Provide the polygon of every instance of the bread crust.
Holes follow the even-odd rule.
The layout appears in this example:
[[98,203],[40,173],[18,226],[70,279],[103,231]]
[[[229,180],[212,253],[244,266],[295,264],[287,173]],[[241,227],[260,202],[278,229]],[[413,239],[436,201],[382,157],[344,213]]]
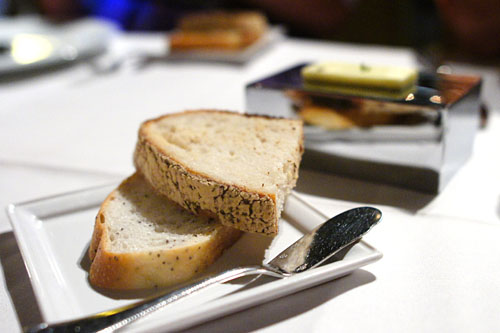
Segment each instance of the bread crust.
[[[167,153],[161,146],[157,145],[151,140],[149,130],[150,125],[167,117],[177,116],[188,113],[215,112],[234,115],[234,112],[219,110],[190,110],[179,113],[166,115],[144,122],[141,126],[134,156],[134,163],[137,168],[157,191],[195,214],[200,214],[207,211],[215,215],[222,224],[248,232],[260,233],[272,236],[278,234],[278,218],[279,214],[275,195],[271,193],[257,192],[213,179],[205,175],[199,173],[178,161]],[[299,144],[299,161],[303,150],[303,137]],[[272,117],[256,115],[243,114],[247,117],[262,117],[270,119],[277,119]],[[293,172],[296,180],[298,176],[298,164]]]
[[[95,287],[113,290],[136,290],[165,287],[184,282],[194,277],[205,269],[217,259],[225,249],[231,246],[243,234],[238,230],[220,225],[216,229],[215,233],[209,240],[191,245],[163,250],[122,253],[117,253],[110,251],[110,245],[106,223],[105,214],[110,202],[115,198],[116,189],[104,201],[96,217],[94,230],[88,254],[92,262],[90,267],[89,276],[90,283]],[[131,177],[122,183],[129,181]]]
[[177,31],[170,35],[170,47],[174,50],[212,49],[217,50],[217,49],[226,50],[237,50],[246,46],[240,33],[233,31]]
[[205,32],[218,31],[234,32],[240,35],[241,41],[240,47],[244,47],[250,45],[256,41],[267,31],[268,27],[267,19],[262,13],[255,11],[238,11],[234,12],[217,11],[213,12],[207,12],[190,14],[182,18],[178,25],[180,32],[190,32],[201,31]]

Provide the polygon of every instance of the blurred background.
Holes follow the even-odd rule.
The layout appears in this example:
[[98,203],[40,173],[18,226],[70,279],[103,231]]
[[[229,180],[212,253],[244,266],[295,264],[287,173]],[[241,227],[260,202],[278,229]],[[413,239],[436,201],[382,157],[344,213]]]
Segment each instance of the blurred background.
[[[462,330],[479,325],[486,328],[496,325],[494,309],[498,307],[498,281],[490,271],[499,247],[491,242],[500,218],[500,157],[498,153],[500,100],[500,0],[224,0],[0,0],[0,177],[0,206],[120,180],[135,171],[131,161],[139,124],[146,119],[180,110],[202,108],[246,110],[245,85],[272,73],[306,61],[328,60],[409,66],[435,73],[438,68],[448,68],[448,73],[481,75],[482,79],[481,96],[483,127],[477,138],[473,156],[439,196],[384,184],[310,170],[301,173],[298,189],[320,207],[330,207],[328,212],[360,203],[381,206],[387,211],[386,229],[372,240],[387,255],[374,272],[377,281],[366,294],[367,299],[383,300],[377,312],[360,320],[344,320],[359,329],[386,331],[388,323],[418,332],[433,327]],[[167,31],[174,29],[185,14],[214,9],[254,9],[265,14],[273,27],[282,26],[290,38],[279,39],[259,61],[225,62],[173,59],[166,53]],[[10,332],[22,325],[39,323],[41,318],[15,237],[5,215],[0,218],[0,270],[5,276],[0,285],[0,332]],[[413,144],[418,154],[409,153],[405,146],[386,140],[361,149],[392,161],[397,152],[414,156],[420,164],[443,156],[424,149],[435,146],[433,141],[425,145]],[[333,306],[317,313],[333,313],[339,308],[350,310],[360,304],[360,291],[356,291],[351,299],[348,293],[336,299]],[[473,144],[458,130],[457,151]],[[354,145],[340,141],[340,151],[351,157]],[[400,176],[383,166],[373,169],[375,173]],[[298,321],[283,320],[277,330],[292,325]],[[339,290],[350,290],[350,281],[345,279]],[[457,124],[468,124],[459,112]],[[247,331],[248,320],[241,320],[242,331]],[[401,290],[410,297],[401,303]],[[401,316],[394,316],[390,310],[395,307]],[[411,179],[420,180],[411,172]]]
[[285,26],[289,35],[301,37],[350,42],[412,47],[435,58],[457,59],[483,63],[497,62],[500,55],[500,0],[411,0],[389,1],[363,0],[292,0],[284,1],[262,0],[241,0],[233,1],[211,0],[57,0],[0,0],[0,16],[10,17],[28,14],[40,14],[56,23],[83,17],[97,17],[112,21],[122,29],[128,31],[160,31],[172,29],[182,15],[195,11],[211,9],[257,9],[263,11],[272,23]]

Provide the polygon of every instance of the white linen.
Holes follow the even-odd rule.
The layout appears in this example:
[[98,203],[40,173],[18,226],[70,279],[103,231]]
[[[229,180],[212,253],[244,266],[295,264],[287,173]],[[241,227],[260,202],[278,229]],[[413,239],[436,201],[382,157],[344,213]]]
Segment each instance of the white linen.
[[[196,327],[190,331],[218,331],[311,332],[413,332],[432,331],[441,332],[500,331],[500,321],[497,314],[500,304],[500,248],[497,243],[500,232],[500,121],[498,112],[492,112],[490,126],[478,133],[472,158],[457,174],[443,192],[437,197],[403,189],[308,171],[302,173],[298,189],[309,202],[331,216],[353,206],[369,204],[381,208],[384,214],[383,222],[366,236],[366,240],[384,253],[384,259],[341,279]],[[244,84],[299,62],[314,60],[333,60],[415,66],[415,58],[410,50],[290,39],[286,39],[246,65],[214,63],[156,61],[139,70],[125,67],[108,74],[95,74],[88,64],[81,63],[69,68],[0,86],[0,206],[118,180],[133,172],[132,157],[138,127],[141,121],[164,113],[197,108],[244,110]],[[0,257],[4,278],[0,280],[0,331],[8,332],[18,329],[20,324],[34,324],[39,319],[30,286],[6,216],[0,216]],[[119,35],[111,48],[115,55],[126,54],[136,46],[147,51],[148,45],[156,51],[165,37],[156,35]],[[496,100],[499,86],[492,90]]]

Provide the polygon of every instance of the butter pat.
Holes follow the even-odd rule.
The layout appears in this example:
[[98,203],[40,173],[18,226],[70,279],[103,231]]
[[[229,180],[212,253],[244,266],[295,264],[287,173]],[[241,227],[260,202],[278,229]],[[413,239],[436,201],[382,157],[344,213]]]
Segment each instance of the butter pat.
[[407,90],[415,85],[418,75],[416,70],[412,68],[389,66],[346,63],[334,62],[324,62],[306,66],[302,70],[302,76],[305,82],[317,86],[354,87],[395,91],[400,91]]

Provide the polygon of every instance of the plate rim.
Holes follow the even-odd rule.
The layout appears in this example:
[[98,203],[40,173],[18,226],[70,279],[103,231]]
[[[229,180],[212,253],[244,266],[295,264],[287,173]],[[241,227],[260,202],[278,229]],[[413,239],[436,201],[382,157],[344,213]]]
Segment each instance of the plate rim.
[[[316,268],[312,271],[305,274],[299,274],[286,279],[276,280],[205,303],[203,315],[197,315],[195,320],[184,321],[176,320],[174,324],[159,320],[146,320],[130,325],[131,331],[144,331],[161,328],[168,324],[169,329],[184,329],[221,316],[226,315],[291,294],[341,277],[350,273],[356,269],[379,260],[383,256],[381,252],[365,241],[361,240],[356,246],[363,246],[370,252],[360,259],[349,262],[342,260]],[[46,204],[50,201],[99,191],[107,192],[117,186],[118,182],[111,183],[62,193],[22,202],[9,204],[6,210],[26,269],[30,280],[38,307],[44,321],[56,322],[61,320],[54,320],[54,306],[50,306],[46,299],[57,299],[57,296],[45,297],[47,288],[43,285],[39,276],[39,266],[33,258],[33,253],[28,247],[33,247],[33,242],[28,246],[26,235],[22,229],[19,213],[29,213],[35,222],[43,223],[42,219],[29,209],[29,205]],[[300,202],[311,211],[327,220],[327,216],[293,191],[290,195]],[[75,319],[82,316],[82,310],[78,307]],[[34,233],[34,238],[43,243],[39,233]],[[83,206],[81,210],[99,205],[93,205]],[[343,263],[340,268],[332,266],[336,263]],[[71,211],[67,212],[63,210],[62,215],[71,214]],[[185,315],[189,316],[189,311],[182,311]]]

